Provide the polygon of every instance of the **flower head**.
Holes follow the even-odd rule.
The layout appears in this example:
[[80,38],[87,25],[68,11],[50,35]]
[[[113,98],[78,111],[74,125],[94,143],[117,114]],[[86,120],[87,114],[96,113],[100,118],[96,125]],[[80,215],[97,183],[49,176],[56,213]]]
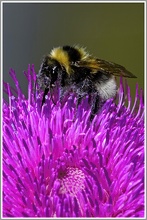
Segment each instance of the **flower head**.
[[[100,113],[96,115],[92,122],[89,121],[90,110],[87,96],[80,104],[76,114],[76,98],[73,94],[69,95],[67,100],[62,107],[58,101],[55,106],[49,94],[47,97],[45,104],[41,110],[42,93],[40,93],[34,98],[33,84],[35,80],[36,74],[32,65],[25,74],[28,80],[28,99],[23,95],[13,70],[9,71],[14,81],[16,86],[15,90],[5,83],[4,88],[9,98],[9,102],[4,101],[3,106],[3,216],[6,217],[144,217],[144,112],[143,107],[142,92],[139,94],[137,86],[134,105],[131,109],[131,100],[129,87],[127,85],[127,94],[128,106],[124,106],[125,98],[123,87],[123,83],[121,80],[117,106],[112,99],[107,101],[104,105]],[[138,110],[135,110],[138,102]]]

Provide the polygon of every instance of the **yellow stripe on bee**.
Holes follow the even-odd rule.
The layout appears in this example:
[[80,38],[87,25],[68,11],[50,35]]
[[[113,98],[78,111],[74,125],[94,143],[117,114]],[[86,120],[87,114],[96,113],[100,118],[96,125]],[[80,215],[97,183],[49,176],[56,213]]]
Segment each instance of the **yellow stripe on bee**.
[[51,51],[50,56],[51,58],[57,60],[60,64],[61,65],[65,67],[67,73],[70,74],[71,71],[69,58],[68,55],[69,54],[60,47],[57,48],[55,48]]
[[90,55],[86,52],[86,48],[82,47],[76,45],[74,48],[78,50],[77,51],[80,53],[81,59],[82,60],[86,60],[89,56]]

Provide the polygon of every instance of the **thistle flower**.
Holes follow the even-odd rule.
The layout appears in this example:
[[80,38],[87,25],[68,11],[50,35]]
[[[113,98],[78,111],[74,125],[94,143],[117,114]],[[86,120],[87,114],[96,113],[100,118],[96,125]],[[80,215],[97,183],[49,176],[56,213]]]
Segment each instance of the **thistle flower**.
[[[88,98],[85,98],[79,106],[75,117],[76,108],[75,110],[76,97],[70,95],[63,106],[58,102],[54,105],[50,96],[46,97],[46,102],[41,111],[40,107],[43,94],[39,94],[34,101],[33,84],[35,80],[36,76],[33,65],[25,74],[28,80],[28,99],[22,93],[18,81],[13,70],[10,73],[16,85],[16,89],[12,89],[7,83],[4,83],[4,88],[9,98],[8,104],[4,99],[3,108],[3,216],[6,217],[140,217],[144,217],[144,110],[141,90],[140,95],[136,86],[136,94],[133,107],[131,108],[130,88],[127,85],[127,95],[125,96],[122,80],[120,86],[118,97],[118,104],[116,105],[113,100],[108,100],[104,105],[100,113],[96,115],[92,122],[89,121],[90,110],[88,102]],[[127,99],[128,107],[124,104]],[[135,113],[135,111],[138,103],[138,109]]]

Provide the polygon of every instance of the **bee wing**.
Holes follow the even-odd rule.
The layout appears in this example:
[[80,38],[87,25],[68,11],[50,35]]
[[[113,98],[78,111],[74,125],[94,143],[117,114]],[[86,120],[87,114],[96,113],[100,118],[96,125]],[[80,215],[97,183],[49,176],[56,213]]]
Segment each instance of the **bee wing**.
[[102,69],[104,71],[108,72],[110,74],[117,76],[121,76],[131,78],[137,78],[136,76],[129,71],[124,67],[118,64],[112,62],[104,61],[106,60],[96,59],[97,62],[100,69]]
[[94,75],[94,73],[103,72],[105,74],[111,74],[115,76],[121,76],[131,78],[138,78],[130,72],[124,67],[118,64],[99,59],[89,59],[91,60],[83,61],[78,61],[76,66],[78,65],[79,67],[83,67],[91,69],[91,71]]

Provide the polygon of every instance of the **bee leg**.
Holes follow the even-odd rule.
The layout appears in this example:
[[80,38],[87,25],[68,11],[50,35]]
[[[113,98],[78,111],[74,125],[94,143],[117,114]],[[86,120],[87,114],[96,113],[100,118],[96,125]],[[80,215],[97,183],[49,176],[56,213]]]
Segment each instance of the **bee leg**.
[[61,104],[62,102],[64,97],[65,91],[66,90],[62,87],[60,87],[59,96],[59,100]]
[[59,101],[61,105],[61,107],[63,107],[65,103],[68,99],[69,97],[70,91],[68,87],[63,87],[65,88],[61,87],[60,86],[59,97]]
[[76,111],[81,102],[83,97],[85,96],[78,95],[76,103]]
[[78,94],[76,102],[76,106],[75,110],[74,117],[73,121],[75,121],[77,117],[78,113],[78,107],[80,104],[84,96],[83,96],[79,94]]
[[65,89],[62,87],[60,87],[59,92],[59,101],[61,105],[62,108],[64,106],[65,94]]
[[92,97],[91,92],[88,97],[88,102],[91,106],[92,101]]
[[98,94],[97,93],[95,97],[94,97],[92,106],[91,110],[90,121],[92,121],[94,117],[101,107],[102,105],[102,103]]
[[49,92],[49,88],[45,88],[42,101],[41,107],[42,109],[42,107],[45,102],[45,97],[48,93]]
[[52,91],[54,90],[50,90],[51,99],[54,105],[56,105],[55,101],[54,100],[52,94],[53,94]]

